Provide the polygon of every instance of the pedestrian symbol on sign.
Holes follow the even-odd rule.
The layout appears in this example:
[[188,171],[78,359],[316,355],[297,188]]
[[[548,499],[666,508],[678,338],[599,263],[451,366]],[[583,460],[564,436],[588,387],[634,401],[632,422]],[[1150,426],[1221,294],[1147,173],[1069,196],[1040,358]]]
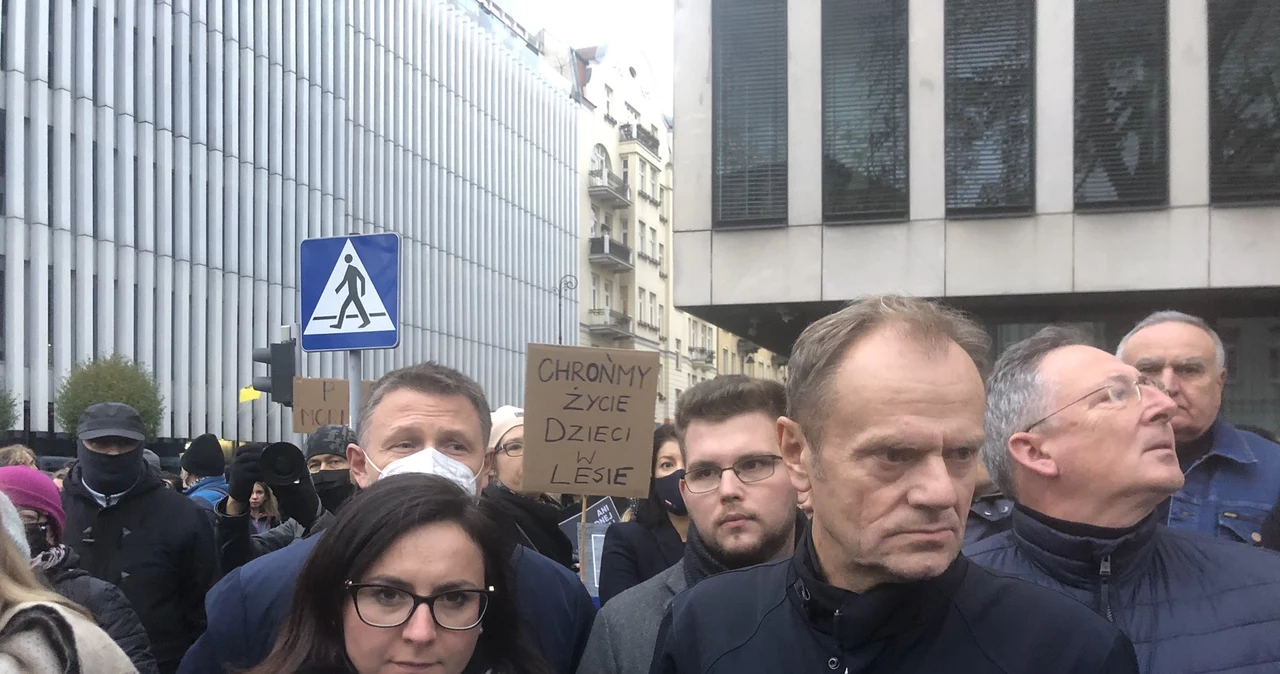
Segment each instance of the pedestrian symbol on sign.
[[321,295],[303,331],[303,335],[347,334],[359,332],[391,331],[395,329],[376,286],[368,282],[369,273],[349,239],[345,243]]

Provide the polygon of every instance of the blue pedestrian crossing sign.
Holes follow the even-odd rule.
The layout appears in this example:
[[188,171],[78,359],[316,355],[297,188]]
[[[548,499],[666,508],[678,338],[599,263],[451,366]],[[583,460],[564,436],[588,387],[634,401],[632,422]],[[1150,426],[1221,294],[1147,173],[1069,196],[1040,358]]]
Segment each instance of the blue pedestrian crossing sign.
[[306,352],[395,348],[399,341],[399,292],[400,236],[393,233],[307,239],[301,243],[299,257],[302,328],[301,347]]

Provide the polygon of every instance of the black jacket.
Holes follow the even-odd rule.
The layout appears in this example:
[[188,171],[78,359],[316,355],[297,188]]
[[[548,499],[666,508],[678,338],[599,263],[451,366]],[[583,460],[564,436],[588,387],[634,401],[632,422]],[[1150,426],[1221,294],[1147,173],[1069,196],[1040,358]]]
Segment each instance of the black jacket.
[[648,527],[638,522],[624,522],[611,525],[606,532],[600,564],[599,577],[599,598],[602,606],[615,596],[655,576],[680,561],[684,554],[685,544],[669,520],[665,519],[656,527]]
[[79,552],[82,568],[94,577],[118,586],[133,606],[150,638],[152,652],[162,671],[169,669],[205,629],[204,597],[217,577],[217,558],[212,529],[203,507],[182,494],[164,487],[163,481],[150,470],[144,471],[137,484],[113,505],[103,508],[82,483],[82,466],[77,465],[64,481],[63,505],[67,516],[63,543]]
[[570,570],[574,570],[575,564],[573,544],[560,527],[562,511],[559,506],[535,500],[513,492],[502,484],[493,484],[483,489],[483,498],[493,506],[488,511],[500,527],[503,536],[509,546],[524,545]]
[[1134,642],[1142,672],[1149,674],[1231,673],[1280,672],[1280,555],[1270,551],[1160,526],[1154,514],[1130,530],[1103,537],[1103,531],[1057,520],[1019,508],[1013,517],[1013,530],[981,542],[966,550],[973,561],[997,572],[1033,582],[1080,601],[1113,620]]
[[66,556],[61,563],[46,572],[45,577],[49,585],[55,592],[87,609],[92,615],[97,623],[126,654],[141,674],[158,674],[158,669],[150,649],[150,642],[137,614],[121,590],[116,586],[91,576],[79,566],[79,555],[72,549],[68,548]]
[[861,595],[827,586],[813,562],[811,537],[807,534],[791,560],[714,575],[676,597],[661,628],[651,674],[737,674],[793,672],[830,672],[856,674],[1129,674],[1138,672],[1132,645],[1119,631],[1078,603],[1032,585],[996,576],[960,557],[939,577],[922,582],[883,585]]

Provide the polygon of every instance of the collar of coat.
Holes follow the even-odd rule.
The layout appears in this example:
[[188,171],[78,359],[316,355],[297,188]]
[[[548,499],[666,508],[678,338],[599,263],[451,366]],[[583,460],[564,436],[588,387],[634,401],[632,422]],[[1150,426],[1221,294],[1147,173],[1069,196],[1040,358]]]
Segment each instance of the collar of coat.
[[810,529],[807,528],[791,562],[791,583],[789,597],[813,628],[836,638],[842,648],[849,649],[872,643],[883,643],[887,639],[921,629],[933,623],[949,610],[951,598],[959,588],[970,563],[961,555],[939,576],[923,581],[883,584],[863,593],[856,593],[828,584],[816,554]]
[[1093,588],[1100,582],[1104,565],[1112,579],[1119,579],[1144,568],[1155,546],[1158,524],[1156,514],[1150,514],[1135,526],[1122,529],[1108,529],[1058,520],[1020,506],[1014,510],[1012,522],[1013,537],[1018,547],[1050,576],[1069,586],[1085,589]]

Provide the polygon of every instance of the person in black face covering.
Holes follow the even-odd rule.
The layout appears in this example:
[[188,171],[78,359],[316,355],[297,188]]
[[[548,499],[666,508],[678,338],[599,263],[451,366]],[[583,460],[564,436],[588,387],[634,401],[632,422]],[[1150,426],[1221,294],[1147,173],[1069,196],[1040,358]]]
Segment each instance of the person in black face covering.
[[648,498],[640,502],[636,509],[634,521],[615,524],[608,528],[601,556],[599,595],[602,606],[613,597],[647,580],[680,561],[684,554],[689,526],[689,517],[679,485],[685,473],[676,428],[668,423],[655,429],[653,447],[653,477]]
[[94,577],[119,586],[134,607],[149,637],[160,673],[175,672],[184,652],[205,629],[204,597],[218,575],[212,528],[199,505],[181,494],[166,488],[158,475],[146,468],[142,448],[146,434],[140,414],[132,407],[119,403],[99,403],[85,409],[77,429],[77,463],[64,481],[63,505],[67,517],[63,543],[80,555],[80,567]]
[[262,445],[247,445],[238,450],[229,470],[229,495],[214,506],[217,517],[216,533],[221,567],[225,573],[256,558],[323,531],[332,523],[335,513],[354,491],[346,464],[345,454],[347,446],[355,442],[354,432],[346,426],[326,424],[308,437],[306,459],[298,448],[287,443],[276,443],[283,449],[286,445],[298,454],[297,461],[306,463],[310,478],[287,484],[270,484],[280,506],[283,524],[261,533],[253,533],[249,519],[249,500],[254,483],[266,481],[260,460],[265,449]]

